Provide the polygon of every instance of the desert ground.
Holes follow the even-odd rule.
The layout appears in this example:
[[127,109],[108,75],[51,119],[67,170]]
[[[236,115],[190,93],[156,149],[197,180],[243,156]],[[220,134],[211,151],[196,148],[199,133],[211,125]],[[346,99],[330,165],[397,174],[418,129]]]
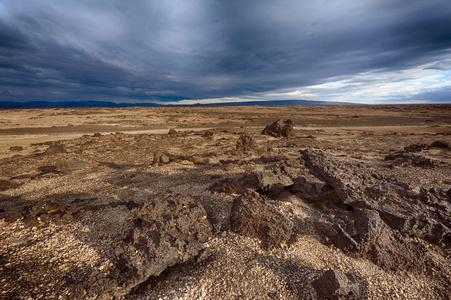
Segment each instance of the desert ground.
[[451,282],[451,105],[415,105],[369,106],[289,106],[72,108],[0,110],[0,299],[449,299]]

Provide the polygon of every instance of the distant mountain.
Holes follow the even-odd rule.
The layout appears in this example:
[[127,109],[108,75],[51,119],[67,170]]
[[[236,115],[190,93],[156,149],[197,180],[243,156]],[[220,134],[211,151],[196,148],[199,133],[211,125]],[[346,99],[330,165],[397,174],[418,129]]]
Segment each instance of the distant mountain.
[[191,106],[252,106],[256,105],[273,106],[292,106],[299,105],[312,106],[317,105],[315,106],[326,105],[356,105],[356,103],[340,102],[317,101],[307,100],[270,100],[268,101],[257,101],[235,102],[218,103],[210,104],[196,104]]
[[317,101],[305,100],[281,100],[259,101],[233,102],[205,104],[183,105],[166,105],[151,103],[121,103],[98,101],[91,100],[89,101],[73,101],[51,102],[43,101],[21,102],[0,102],[0,109],[13,108],[65,108],[88,107],[129,107],[134,106],[151,107],[172,106],[170,107],[179,106],[193,106],[197,107],[208,106],[251,106],[256,105],[275,106],[280,105],[284,106],[289,105],[305,105],[309,106],[316,105],[352,105],[356,103],[338,102]]

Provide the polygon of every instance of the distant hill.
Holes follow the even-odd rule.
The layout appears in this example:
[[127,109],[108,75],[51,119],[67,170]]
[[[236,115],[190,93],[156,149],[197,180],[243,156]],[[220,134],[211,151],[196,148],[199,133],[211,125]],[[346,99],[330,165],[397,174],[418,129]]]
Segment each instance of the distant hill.
[[280,105],[284,106],[289,105],[305,105],[309,106],[316,105],[352,105],[356,103],[338,102],[317,101],[305,100],[281,100],[259,101],[233,102],[205,104],[183,105],[166,105],[151,103],[121,103],[98,101],[91,100],[89,101],[72,101],[52,102],[42,101],[20,102],[0,102],[0,109],[13,108],[65,108],[88,107],[129,107],[134,106],[151,107],[174,106],[193,106],[197,107],[208,106],[243,106],[264,105],[269,106]]

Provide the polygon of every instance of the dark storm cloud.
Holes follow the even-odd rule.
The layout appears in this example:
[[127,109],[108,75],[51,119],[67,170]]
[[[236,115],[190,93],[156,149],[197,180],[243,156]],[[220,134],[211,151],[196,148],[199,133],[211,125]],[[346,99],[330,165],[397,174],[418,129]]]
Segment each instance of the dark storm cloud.
[[451,46],[451,7],[448,0],[410,1],[405,0],[375,1],[259,1],[255,0],[245,1],[96,1],[23,1],[7,0],[0,3],[0,100],[58,100],[87,99],[129,101],[144,101],[236,97],[285,89],[322,84],[332,80],[375,70],[398,71],[427,64],[429,70],[442,70],[448,65]]

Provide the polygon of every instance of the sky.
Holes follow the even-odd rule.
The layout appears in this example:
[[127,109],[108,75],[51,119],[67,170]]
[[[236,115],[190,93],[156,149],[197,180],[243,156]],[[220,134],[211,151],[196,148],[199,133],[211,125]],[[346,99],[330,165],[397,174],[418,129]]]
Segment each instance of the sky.
[[132,1],[104,0],[0,0],[0,101],[57,101],[90,100],[132,103],[186,104],[270,100],[308,100],[350,102],[367,104],[400,103],[451,103],[451,2],[447,0],[195,0],[136,0]]

